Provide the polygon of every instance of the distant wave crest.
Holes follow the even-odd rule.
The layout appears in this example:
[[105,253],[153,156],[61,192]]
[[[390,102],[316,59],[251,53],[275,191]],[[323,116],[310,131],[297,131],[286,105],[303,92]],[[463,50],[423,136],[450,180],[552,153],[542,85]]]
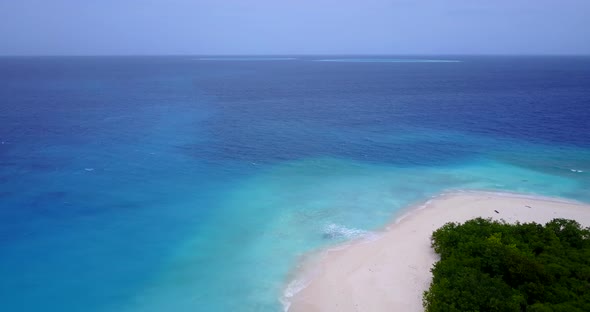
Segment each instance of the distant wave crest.
[[205,57],[201,58],[197,58],[194,60],[201,61],[277,61],[296,60],[296,58],[288,57]]
[[327,59],[313,60],[320,62],[349,62],[372,63],[453,63],[462,62],[459,60],[434,59],[383,59],[369,58],[365,59],[355,58],[344,58],[340,59]]

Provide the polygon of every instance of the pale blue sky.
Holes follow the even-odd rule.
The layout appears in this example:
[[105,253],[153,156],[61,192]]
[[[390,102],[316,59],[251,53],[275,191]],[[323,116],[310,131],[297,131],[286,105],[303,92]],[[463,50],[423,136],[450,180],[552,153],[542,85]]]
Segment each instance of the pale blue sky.
[[0,55],[192,54],[590,54],[590,0],[338,0],[58,0],[0,0]]

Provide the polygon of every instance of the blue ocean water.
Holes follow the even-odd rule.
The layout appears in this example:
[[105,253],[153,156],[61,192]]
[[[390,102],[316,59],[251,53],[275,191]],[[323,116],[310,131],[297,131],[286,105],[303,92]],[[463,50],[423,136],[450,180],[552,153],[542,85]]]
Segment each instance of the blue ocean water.
[[590,202],[590,57],[451,57],[458,62],[416,62],[419,57],[202,57],[172,57],[68,57],[0,58],[0,311],[281,311],[281,299],[293,269],[304,254],[387,224],[399,210],[449,189],[500,190],[561,197]]

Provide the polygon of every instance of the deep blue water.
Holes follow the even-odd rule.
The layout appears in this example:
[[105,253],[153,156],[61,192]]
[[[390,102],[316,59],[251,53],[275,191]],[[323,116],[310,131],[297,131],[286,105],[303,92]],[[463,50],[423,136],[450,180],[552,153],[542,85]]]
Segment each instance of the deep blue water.
[[[180,57],[68,57],[0,58],[0,311],[280,311],[280,300],[297,261],[307,252],[386,224],[402,208],[448,189],[486,189],[565,197],[590,202],[590,57],[434,57],[430,60],[456,60],[460,62],[417,62],[418,57],[350,57],[234,58]],[[341,236],[329,240],[325,232],[336,228]]]

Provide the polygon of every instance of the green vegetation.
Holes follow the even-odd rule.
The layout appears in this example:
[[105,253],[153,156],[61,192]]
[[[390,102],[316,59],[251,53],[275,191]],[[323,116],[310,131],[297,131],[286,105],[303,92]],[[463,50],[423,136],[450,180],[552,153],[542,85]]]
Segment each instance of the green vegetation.
[[423,301],[426,312],[477,311],[517,311],[538,312],[561,311],[567,312],[590,311],[590,229],[581,227],[575,220],[555,219],[543,226],[535,223],[518,224],[514,225],[479,218],[468,221],[463,224],[449,223],[434,232],[432,238],[432,246],[442,259],[432,268],[433,280],[429,290],[424,293]]

